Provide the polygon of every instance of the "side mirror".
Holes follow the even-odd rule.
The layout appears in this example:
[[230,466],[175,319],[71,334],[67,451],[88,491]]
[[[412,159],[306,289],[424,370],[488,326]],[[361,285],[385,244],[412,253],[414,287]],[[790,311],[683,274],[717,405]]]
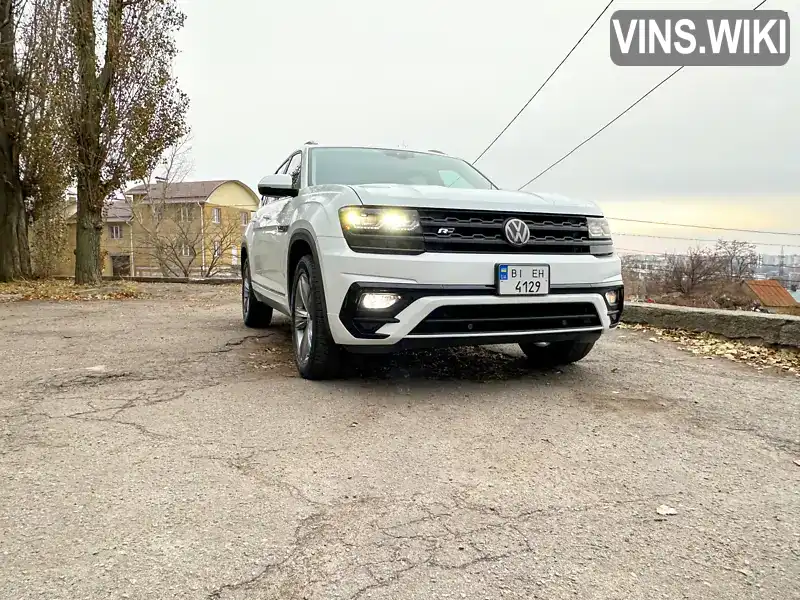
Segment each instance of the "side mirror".
[[260,195],[271,197],[292,197],[297,196],[298,190],[293,187],[293,183],[292,176],[287,174],[271,174],[262,178],[258,185],[258,191]]

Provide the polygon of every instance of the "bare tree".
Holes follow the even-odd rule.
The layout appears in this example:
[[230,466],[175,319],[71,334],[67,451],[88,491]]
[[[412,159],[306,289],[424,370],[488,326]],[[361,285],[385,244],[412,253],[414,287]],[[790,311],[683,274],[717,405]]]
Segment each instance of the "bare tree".
[[192,148],[193,135],[187,130],[173,142],[162,154],[152,167],[145,172],[141,182],[148,185],[159,181],[166,191],[176,184],[184,182],[193,171],[195,166],[192,156],[193,146]]
[[727,241],[720,239],[716,245],[715,250],[721,261],[724,275],[728,280],[733,281],[745,279],[752,279],[758,264],[759,257],[754,244],[747,242],[732,240],[734,241]]
[[171,66],[177,53],[175,34],[184,25],[184,16],[175,0],[68,0],[72,37],[66,50],[74,76],[70,90],[73,104],[73,138],[78,197],[75,283],[95,283],[101,279],[100,242],[103,224],[102,215],[105,200],[129,181],[140,179],[148,173],[167,149],[186,132],[185,115],[189,99],[178,89]]
[[64,0],[0,0],[0,280],[31,276],[32,271],[28,232],[29,225],[41,218],[47,221],[61,203],[68,180],[68,146],[63,143],[67,125],[66,121],[59,41],[63,36],[66,26],[63,9]]
[[641,260],[637,257],[632,255],[621,255],[621,267],[623,280],[625,287],[626,296],[647,296],[647,291],[646,281],[644,275],[645,270]]
[[201,205],[192,203],[176,203],[162,202],[159,197],[152,197],[138,205],[134,211],[134,217],[144,232],[137,245],[140,255],[149,257],[156,263],[163,276],[188,277],[197,270],[202,277],[212,277],[218,274],[225,265],[224,257],[230,255],[232,249],[237,248],[241,240],[241,222],[224,214],[219,223],[206,223],[203,227],[200,217]]
[[720,257],[713,249],[703,248],[692,248],[684,255],[674,254],[665,256],[664,285],[668,291],[680,292],[687,296],[691,295],[700,289],[720,279],[723,271],[723,266]]
[[223,215],[219,224],[211,224],[207,230],[207,234],[211,240],[211,251],[210,260],[207,262],[203,271],[203,277],[212,277],[218,274],[224,265],[223,259],[226,255],[230,254],[233,248],[238,248],[241,243],[242,235],[241,222],[238,218],[234,218],[229,215]]
[[620,257],[621,262],[621,266],[623,274],[627,274],[633,277],[641,267],[641,260],[637,256],[629,254],[625,254]]
[[200,207],[189,204],[174,204],[167,207],[159,216],[151,231],[147,235],[144,245],[139,247],[141,255],[150,256],[158,265],[163,276],[182,277],[189,277],[197,265],[203,251],[203,240],[202,231],[198,224],[199,219],[196,214]]
[[132,216],[142,232],[142,237],[136,241],[138,253],[151,259],[157,264],[163,276],[189,277],[203,251],[203,231],[199,224],[198,206],[191,203],[170,203],[171,192],[175,185],[183,182],[193,169],[193,162],[191,158],[191,137],[187,132],[164,153],[157,165],[139,182],[145,192],[138,201],[133,202],[131,206]]
[[176,185],[184,181],[194,169],[191,154],[191,136],[187,133],[166,151],[156,167],[141,182],[141,187],[147,192],[132,205],[132,215],[142,233],[137,243],[138,253],[156,263],[163,276],[180,277],[190,277],[193,272],[198,271],[201,277],[214,277],[225,265],[224,257],[230,255],[232,249],[237,248],[241,241],[241,221],[220,210],[220,223],[210,222],[203,223],[200,214],[203,207],[197,202],[173,202],[173,191]]

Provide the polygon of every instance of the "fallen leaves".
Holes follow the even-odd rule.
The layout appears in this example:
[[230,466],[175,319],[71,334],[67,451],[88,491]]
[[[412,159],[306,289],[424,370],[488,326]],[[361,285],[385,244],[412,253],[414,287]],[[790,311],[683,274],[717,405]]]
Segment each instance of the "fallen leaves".
[[64,301],[109,300],[117,300],[142,297],[143,293],[138,286],[132,283],[116,281],[104,282],[98,286],[86,286],[76,285],[70,280],[49,280],[35,280],[6,283],[0,283],[0,302],[10,302],[35,300]]
[[654,342],[661,340],[676,342],[679,349],[710,360],[721,358],[749,365],[760,371],[767,369],[775,369],[800,377],[800,349],[753,345],[740,341],[730,340],[704,332],[700,333],[677,330],[664,330],[640,324],[633,325],[621,324],[622,328],[650,334],[649,341]]

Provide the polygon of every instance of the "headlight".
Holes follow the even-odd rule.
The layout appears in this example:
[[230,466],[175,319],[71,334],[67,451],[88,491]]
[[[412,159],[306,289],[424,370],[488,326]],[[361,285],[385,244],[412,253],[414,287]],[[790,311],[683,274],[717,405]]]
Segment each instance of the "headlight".
[[611,238],[611,230],[608,221],[604,218],[588,217],[587,222],[589,238]]
[[390,234],[421,233],[418,215],[416,211],[404,209],[381,208],[345,207],[339,211],[341,225],[345,232],[360,233]]
[[352,250],[358,252],[402,254],[421,254],[424,250],[424,242],[418,214],[415,210],[387,207],[370,207],[348,206],[339,209],[339,219],[345,239]]

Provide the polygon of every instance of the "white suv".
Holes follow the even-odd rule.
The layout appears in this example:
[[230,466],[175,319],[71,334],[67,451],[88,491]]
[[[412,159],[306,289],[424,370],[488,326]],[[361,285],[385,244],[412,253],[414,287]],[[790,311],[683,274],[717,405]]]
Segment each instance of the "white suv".
[[296,365],[303,378],[320,379],[336,376],[344,352],[384,352],[410,348],[516,343],[534,364],[571,364],[587,355],[600,335],[619,324],[624,298],[619,257],[615,254],[607,221],[595,204],[552,195],[501,190],[466,161],[434,151],[422,152],[393,149],[317,145],[309,142],[259,183],[260,206],[245,232],[242,247],[242,300],[244,324],[258,329],[270,325],[274,309],[290,316]]

